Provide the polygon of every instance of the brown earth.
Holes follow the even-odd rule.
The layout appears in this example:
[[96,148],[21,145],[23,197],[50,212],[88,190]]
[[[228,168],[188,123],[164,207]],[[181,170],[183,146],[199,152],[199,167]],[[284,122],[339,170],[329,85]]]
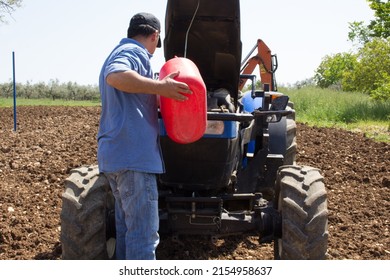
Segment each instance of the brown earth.
[[[18,120],[17,131],[13,132],[13,113],[11,108],[0,108],[0,259],[61,259],[60,229],[61,196],[64,189],[63,181],[68,176],[70,169],[83,165],[96,163],[96,136],[100,107],[19,107],[17,114]],[[315,166],[322,170],[328,191],[329,231],[328,259],[375,259],[390,260],[390,144],[373,142],[363,135],[336,129],[314,128],[298,123],[298,164]],[[255,236],[236,236],[222,239],[213,244],[206,237],[186,237],[179,243],[172,242],[170,238],[162,238],[157,254],[159,259],[273,259],[272,244],[259,245]]]

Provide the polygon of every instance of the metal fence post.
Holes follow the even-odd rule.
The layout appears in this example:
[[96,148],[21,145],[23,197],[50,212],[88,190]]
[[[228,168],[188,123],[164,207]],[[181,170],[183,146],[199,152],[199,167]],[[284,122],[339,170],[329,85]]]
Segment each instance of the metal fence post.
[[16,101],[16,87],[15,70],[15,52],[12,52],[13,71],[13,98],[14,116],[14,131],[16,131],[17,127],[17,118]]

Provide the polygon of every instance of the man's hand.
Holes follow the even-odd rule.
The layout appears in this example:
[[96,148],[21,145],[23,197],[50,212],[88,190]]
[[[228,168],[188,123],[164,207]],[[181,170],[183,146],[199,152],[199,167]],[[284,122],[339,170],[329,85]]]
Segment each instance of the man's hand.
[[180,101],[184,101],[188,99],[188,97],[184,94],[192,94],[192,92],[187,84],[185,83],[174,80],[174,78],[178,76],[181,73],[178,71],[168,75],[161,80],[161,86],[159,95],[169,98],[171,98]]

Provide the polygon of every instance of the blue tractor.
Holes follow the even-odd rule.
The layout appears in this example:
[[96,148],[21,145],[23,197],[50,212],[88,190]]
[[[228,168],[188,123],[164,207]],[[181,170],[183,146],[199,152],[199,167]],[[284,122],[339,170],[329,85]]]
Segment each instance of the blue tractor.
[[[297,165],[295,159],[297,150],[295,112],[287,96],[276,91],[274,73],[277,67],[276,57],[270,55],[268,49],[265,58],[260,53],[251,58],[241,59],[242,46],[240,38],[240,0],[168,0],[166,8],[164,51],[166,61],[176,56],[189,58],[198,67],[207,88],[207,129],[202,138],[190,144],[180,144],[171,140],[164,130],[164,123],[161,118],[161,145],[166,171],[159,178],[160,234],[168,234],[177,240],[182,235],[206,235],[213,239],[227,235],[249,233],[259,236],[259,242],[274,242],[274,259],[325,259],[328,239],[328,224],[327,195],[323,177],[317,168]],[[61,240],[64,259],[106,259],[115,256],[114,199],[107,181],[96,166],[83,166],[72,171],[65,184],[61,217]],[[253,61],[257,61],[265,75],[271,79],[261,78],[261,88],[256,88],[255,75],[250,74]],[[252,80],[252,87],[245,92],[241,90],[247,80]]]

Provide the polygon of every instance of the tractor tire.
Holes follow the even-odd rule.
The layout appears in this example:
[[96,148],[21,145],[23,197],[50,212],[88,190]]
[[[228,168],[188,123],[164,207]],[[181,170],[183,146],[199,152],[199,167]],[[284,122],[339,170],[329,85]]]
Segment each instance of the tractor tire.
[[281,217],[280,225],[281,227],[281,237],[274,239],[274,255],[275,259],[290,260],[321,260],[326,259],[327,246],[328,240],[328,222],[327,195],[323,178],[320,174],[318,169],[306,166],[302,167],[298,166],[282,166],[278,172],[276,188],[275,206]]
[[297,143],[296,138],[297,128],[295,120],[295,111],[291,102],[286,109],[293,112],[289,115],[282,118],[279,122],[275,123],[270,123],[268,128],[269,136],[269,148],[270,154],[281,154],[284,156],[283,165],[293,165],[296,163]]
[[80,260],[109,259],[113,257],[115,245],[115,235],[108,230],[110,222],[108,218],[110,213],[114,211],[114,199],[112,195],[108,181],[104,175],[100,174],[97,166],[74,168],[69,176],[65,181],[65,190],[62,196],[61,229],[62,259]]

